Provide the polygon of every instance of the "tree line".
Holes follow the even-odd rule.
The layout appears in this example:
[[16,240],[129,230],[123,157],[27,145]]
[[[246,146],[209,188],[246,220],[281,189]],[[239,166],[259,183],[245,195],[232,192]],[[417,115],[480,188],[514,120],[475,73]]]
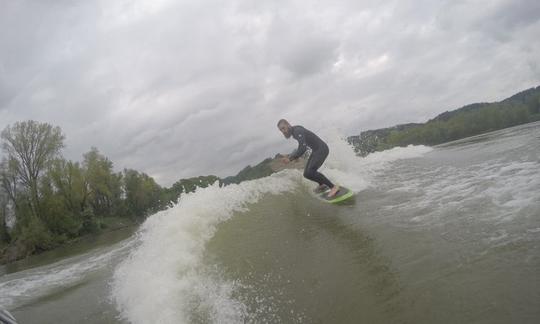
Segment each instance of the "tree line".
[[205,187],[220,179],[214,176],[181,179],[169,188],[162,188],[150,175],[131,169],[115,172],[112,161],[94,147],[84,154],[81,162],[67,160],[62,155],[65,137],[60,128],[49,124],[30,120],[8,125],[0,134],[3,156],[0,165],[0,259],[16,259],[34,253],[50,249],[82,235],[98,232],[106,228],[110,219],[122,219],[132,223],[140,222],[149,215],[176,204],[181,194],[194,191],[198,187]]
[[358,152],[364,155],[375,151],[379,151],[398,146],[417,145],[435,145],[500,129],[540,120],[540,86],[519,93],[500,102],[492,103],[480,103],[468,105],[456,110],[443,113],[423,124],[408,124],[377,130],[363,132],[360,136],[352,136],[347,139],[354,145]]

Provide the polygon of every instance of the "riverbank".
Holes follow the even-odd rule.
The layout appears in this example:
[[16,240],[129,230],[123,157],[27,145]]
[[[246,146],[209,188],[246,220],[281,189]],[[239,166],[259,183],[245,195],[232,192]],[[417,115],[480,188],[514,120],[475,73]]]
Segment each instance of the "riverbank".
[[46,250],[32,251],[28,251],[25,247],[23,243],[16,242],[9,244],[0,245],[0,265],[5,265],[20,261],[31,256],[39,255],[78,244],[79,242],[90,241],[107,233],[122,230],[128,230],[131,228],[136,229],[139,223],[131,219],[123,217],[104,217],[101,221],[100,228],[97,232],[80,236],[55,245],[51,248]]

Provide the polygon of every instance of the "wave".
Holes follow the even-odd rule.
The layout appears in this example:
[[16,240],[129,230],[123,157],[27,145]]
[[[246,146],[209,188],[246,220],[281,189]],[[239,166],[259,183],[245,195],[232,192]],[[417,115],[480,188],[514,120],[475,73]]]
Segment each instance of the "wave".
[[213,235],[218,224],[230,218],[234,212],[247,211],[247,205],[256,202],[265,194],[278,194],[292,190],[297,186],[291,175],[292,171],[287,171],[265,178],[220,188],[217,184],[182,196],[178,204],[172,208],[154,215],[144,223],[138,235],[140,246],[115,271],[113,285],[113,297],[123,317],[134,323],[147,323],[151,322],[170,323],[188,322],[190,311],[196,301],[203,301],[212,317],[229,322],[241,322],[244,306],[230,297],[232,289],[231,283],[212,278],[200,268],[205,244]]
[[[247,306],[233,297],[237,283],[225,280],[217,271],[206,269],[203,260],[206,243],[212,238],[219,224],[231,218],[235,213],[247,211],[250,204],[254,204],[265,195],[274,195],[293,192],[300,185],[301,173],[295,170],[285,170],[265,178],[222,187],[215,184],[207,188],[199,188],[196,192],[183,195],[176,206],[147,218],[137,235],[138,246],[115,270],[112,286],[112,297],[122,317],[133,323],[176,323],[193,322],[199,312],[205,313],[205,321],[213,322],[242,323],[250,318],[247,313]],[[421,156],[432,149],[424,147],[409,147],[374,154],[367,158],[358,158],[348,144],[336,136],[329,144],[332,151],[323,169],[330,177],[356,191],[362,190],[369,186],[369,174],[398,159]],[[307,186],[309,181],[303,180]]]

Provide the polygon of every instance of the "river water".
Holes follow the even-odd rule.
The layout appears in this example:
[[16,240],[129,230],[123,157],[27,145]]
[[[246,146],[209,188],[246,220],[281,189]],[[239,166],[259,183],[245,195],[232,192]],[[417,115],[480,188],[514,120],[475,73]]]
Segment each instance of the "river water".
[[331,178],[357,192],[355,200],[346,205],[334,206],[318,200],[309,193],[313,185],[302,179],[300,171],[287,170],[266,178],[221,188],[214,186],[183,196],[177,206],[149,217],[136,234],[125,239],[114,238],[83,253],[50,257],[0,270],[0,306],[9,309],[21,323],[273,323],[540,323],[540,123],[532,123],[434,147],[412,146],[372,154],[365,158],[356,157],[349,146],[334,135],[330,141],[331,153],[322,170]]

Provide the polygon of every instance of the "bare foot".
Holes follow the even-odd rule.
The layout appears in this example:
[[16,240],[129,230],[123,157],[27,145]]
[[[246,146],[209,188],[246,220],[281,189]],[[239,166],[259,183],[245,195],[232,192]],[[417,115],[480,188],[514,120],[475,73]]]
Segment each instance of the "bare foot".
[[330,198],[334,197],[336,195],[340,188],[339,185],[335,185],[328,194],[327,197]]
[[313,192],[318,194],[321,193],[326,192],[324,191],[328,190],[328,186],[327,186],[323,184],[324,185],[320,185],[313,190]]

